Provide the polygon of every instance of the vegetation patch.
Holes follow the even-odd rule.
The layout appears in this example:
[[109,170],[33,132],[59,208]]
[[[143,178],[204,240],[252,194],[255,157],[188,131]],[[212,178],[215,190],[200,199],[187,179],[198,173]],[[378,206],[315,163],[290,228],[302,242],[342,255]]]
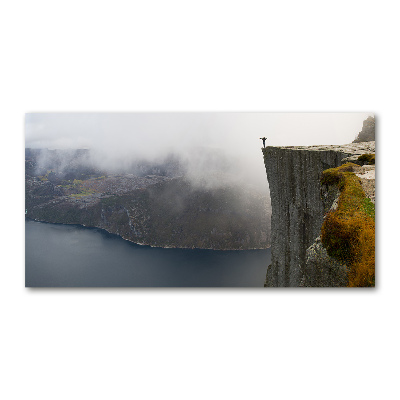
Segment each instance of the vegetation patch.
[[66,180],[62,181],[62,184],[58,185],[63,189],[64,189],[66,194],[74,198],[78,198],[92,195],[97,192],[95,189],[85,184],[87,182],[85,182],[81,180],[75,179],[73,180]]
[[364,200],[363,205],[364,211],[371,217],[375,220],[375,205],[370,199],[366,197]]
[[362,155],[358,157],[358,161],[366,162],[370,165],[374,165],[375,163],[375,154],[362,154]]
[[95,193],[95,191],[90,189],[88,190],[83,189],[78,193],[74,193],[70,194],[71,197],[78,198],[91,195]]
[[49,171],[48,169],[44,175],[38,175],[38,178],[43,182],[48,181],[50,176],[53,175],[55,175],[54,171],[51,168]]
[[347,163],[342,166],[324,171],[321,180],[321,184],[335,185],[339,188],[340,194],[337,209],[328,213],[325,218],[321,230],[321,240],[329,255],[346,264],[349,268],[349,287],[366,287],[375,286],[375,206],[365,195],[360,180],[354,173],[355,164]]

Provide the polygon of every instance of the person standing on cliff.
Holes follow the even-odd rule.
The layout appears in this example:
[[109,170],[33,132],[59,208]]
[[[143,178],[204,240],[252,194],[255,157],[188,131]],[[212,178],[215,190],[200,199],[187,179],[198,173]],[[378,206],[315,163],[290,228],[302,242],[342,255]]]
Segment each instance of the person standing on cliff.
[[263,146],[265,149],[265,142],[267,138],[265,137],[261,138],[260,138],[263,142]]

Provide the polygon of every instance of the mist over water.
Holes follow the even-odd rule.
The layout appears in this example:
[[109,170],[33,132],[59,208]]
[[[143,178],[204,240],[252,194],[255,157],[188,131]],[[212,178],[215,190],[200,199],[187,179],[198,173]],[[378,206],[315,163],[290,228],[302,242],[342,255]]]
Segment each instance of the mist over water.
[[370,113],[198,113],[194,112],[182,113],[150,113],[34,113],[25,115],[26,148],[73,149],[90,149],[90,157],[84,161],[96,168],[112,172],[128,171],[137,160],[153,163],[162,163],[169,157],[176,157],[184,169],[184,173],[195,185],[199,183],[213,187],[225,184],[224,178],[237,185],[250,183],[267,192],[267,181],[261,151],[262,143],[260,137],[267,137],[267,145],[309,145],[350,143],[361,129],[363,121]]

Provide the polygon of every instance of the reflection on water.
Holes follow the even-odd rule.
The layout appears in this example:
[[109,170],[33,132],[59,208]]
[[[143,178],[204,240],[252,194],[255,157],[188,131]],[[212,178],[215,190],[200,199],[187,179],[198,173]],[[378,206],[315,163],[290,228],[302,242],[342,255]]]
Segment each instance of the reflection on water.
[[153,248],[134,244],[99,229],[92,229],[76,226],[41,223],[34,221],[26,221],[26,287],[263,287],[267,267],[270,262],[270,250],[228,251]]

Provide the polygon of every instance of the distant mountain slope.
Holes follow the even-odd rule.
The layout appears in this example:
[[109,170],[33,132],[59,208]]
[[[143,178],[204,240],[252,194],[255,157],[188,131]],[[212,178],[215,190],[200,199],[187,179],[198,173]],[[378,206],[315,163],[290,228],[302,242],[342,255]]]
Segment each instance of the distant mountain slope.
[[27,151],[26,158],[25,192],[26,217],[41,221],[68,224],[79,224],[84,226],[101,228],[136,243],[160,247],[216,249],[220,250],[259,249],[270,247],[270,221],[271,209],[268,195],[249,184],[233,185],[231,175],[222,172],[218,174],[219,184],[210,186],[211,177],[203,183],[199,181],[193,181],[185,176],[177,177],[180,167],[173,158],[162,164],[141,163],[130,170],[136,173],[123,173],[113,174],[98,170],[87,162],[78,162],[84,153],[66,157],[64,153],[35,152]]
[[371,141],[375,141],[375,117],[370,116],[365,120],[364,120],[362,129],[359,133],[355,140],[354,139],[353,143],[357,143]]

